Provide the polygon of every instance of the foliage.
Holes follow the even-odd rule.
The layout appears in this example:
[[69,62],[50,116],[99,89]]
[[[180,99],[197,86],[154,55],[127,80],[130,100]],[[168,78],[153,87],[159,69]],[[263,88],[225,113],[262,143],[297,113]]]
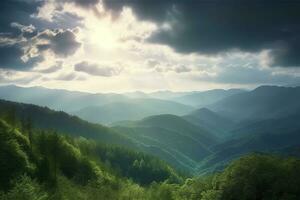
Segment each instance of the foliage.
[[23,175],[18,178],[14,180],[12,184],[14,185],[11,190],[10,190],[5,194],[0,195],[0,199],[7,200],[46,200],[48,197],[47,193],[43,191],[43,190],[40,185],[29,177],[25,175]]
[[21,135],[18,131],[7,125],[4,121],[0,120],[0,175],[1,173],[0,180],[0,189],[8,189],[11,180],[25,171],[27,171],[29,167],[28,157],[26,153],[25,154],[26,145],[28,145],[28,142],[25,137]]
[[222,191],[222,199],[237,199],[241,200],[254,199],[296,199],[300,197],[300,188],[298,187],[300,183],[300,161],[294,158],[283,159],[275,156],[257,154],[253,154],[242,158],[232,163],[218,178],[218,186]]
[[252,154],[239,159],[233,162],[222,172],[203,177],[184,178],[164,162],[158,159],[140,152],[137,152],[121,147],[102,144],[93,140],[63,136],[54,131],[40,131],[28,126],[24,126],[17,122],[10,124],[0,119],[0,200],[58,200],[73,199],[84,200],[88,199],[99,200],[103,199],[112,200],[211,200],[278,200],[282,199],[289,200],[295,200],[300,198],[300,161],[295,158],[283,158],[275,156],[262,154]]

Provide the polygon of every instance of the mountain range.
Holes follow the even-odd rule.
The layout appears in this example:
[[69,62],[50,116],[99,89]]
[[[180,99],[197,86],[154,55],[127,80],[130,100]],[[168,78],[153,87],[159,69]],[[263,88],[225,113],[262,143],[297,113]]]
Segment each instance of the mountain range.
[[[37,105],[18,103],[4,100],[0,100],[0,114],[8,110],[14,110],[19,119],[30,118],[35,126],[42,129],[53,129],[63,134],[94,139],[109,144],[126,146],[130,148],[140,150],[159,157],[179,169],[199,174],[209,173],[223,169],[231,160],[252,152],[270,152],[282,155],[299,155],[300,139],[299,135],[300,129],[300,100],[300,87],[262,86],[250,91],[241,91],[225,97],[205,107],[198,108],[168,100],[151,98],[131,97],[121,94],[119,101],[113,99],[119,94],[112,94],[102,96],[104,100],[99,103],[93,99],[95,105],[83,101],[89,96],[85,93],[36,88],[21,88],[13,86],[0,87],[1,96],[11,100],[20,97],[19,101],[30,102]],[[51,106],[58,108],[55,102],[62,101],[62,105],[66,104],[72,98],[77,99],[68,106],[69,113],[75,113],[79,116],[85,114],[86,121],[61,111],[50,110]],[[109,127],[97,124],[102,121],[111,126]],[[55,99],[55,95],[59,96],[50,106],[51,98]],[[30,92],[35,93],[41,89],[40,93],[31,96]],[[36,106],[38,105],[49,106],[50,108]],[[101,100],[100,96],[95,95],[96,99]],[[82,110],[79,115],[76,110]],[[46,94],[43,99],[42,94]],[[6,93],[11,95],[4,96]]]
[[[214,90],[202,92],[182,92],[160,91],[148,93],[140,92],[130,92],[121,94],[111,93],[95,93],[97,94],[57,89],[50,89],[42,87],[21,87],[13,85],[0,86],[0,95],[3,99],[11,101],[33,104],[41,106],[46,106],[52,109],[60,111],[64,111],[70,114],[78,115],[80,117],[91,122],[97,123],[108,124],[118,121],[127,120],[136,120],[153,115],[168,114],[182,115],[187,114],[197,108],[197,105],[208,105],[218,100],[237,93],[242,92],[242,90],[235,89],[233,90]],[[189,103],[187,102],[200,102],[197,104]]]

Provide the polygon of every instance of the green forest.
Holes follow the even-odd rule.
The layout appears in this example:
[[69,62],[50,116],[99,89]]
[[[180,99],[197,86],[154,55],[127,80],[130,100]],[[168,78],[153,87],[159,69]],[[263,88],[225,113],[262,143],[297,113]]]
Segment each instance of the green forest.
[[73,137],[54,130],[35,128],[30,119],[18,119],[12,111],[2,112],[0,127],[0,200],[32,200],[95,199],[130,200],[134,199],[147,200],[159,199],[164,200],[250,200],[254,199],[271,200],[295,200],[300,198],[300,160],[291,157],[285,158],[269,154],[253,153],[242,157],[232,162],[222,171],[202,176],[194,176],[177,170],[155,157],[117,145],[110,145],[81,137]]

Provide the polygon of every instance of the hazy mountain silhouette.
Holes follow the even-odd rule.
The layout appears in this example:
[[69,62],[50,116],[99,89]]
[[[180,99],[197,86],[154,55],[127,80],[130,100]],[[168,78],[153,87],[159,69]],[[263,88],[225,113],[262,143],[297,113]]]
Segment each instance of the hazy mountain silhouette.
[[232,95],[237,94],[243,93],[246,91],[239,89],[231,89],[227,90],[219,89],[213,89],[215,90],[211,90],[200,92],[192,92],[192,93],[177,97],[171,99],[174,101],[188,105],[190,105],[198,108],[205,107],[216,102],[221,100]]
[[239,122],[245,120],[260,120],[265,119],[276,118],[290,115],[300,110],[300,105],[299,101],[300,97],[300,87],[290,87],[268,86],[261,86],[251,91],[233,95],[217,102],[208,107],[219,114],[231,119]]
[[148,116],[162,114],[170,114],[181,115],[186,114],[190,112],[195,108],[171,101],[157,99],[153,99],[147,98],[148,99],[141,98],[143,99],[131,99],[127,101],[110,103],[111,104],[106,104],[102,106],[92,106],[81,109],[73,113],[84,119],[92,122],[109,124],[117,121],[128,120],[137,120]]

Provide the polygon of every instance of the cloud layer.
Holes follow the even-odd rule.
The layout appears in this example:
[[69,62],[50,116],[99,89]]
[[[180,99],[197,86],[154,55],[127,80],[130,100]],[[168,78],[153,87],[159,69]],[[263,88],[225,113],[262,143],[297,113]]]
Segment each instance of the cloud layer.
[[41,85],[54,88],[61,87],[69,89],[94,91],[157,90],[163,89],[180,90],[195,90],[219,87],[253,87],[260,84],[278,84],[282,85],[299,82],[300,72],[300,5],[297,1],[269,0],[211,0],[207,1],[183,0],[32,0],[2,0],[0,4],[0,84],[11,83],[27,85]]
[[120,12],[124,6],[132,7],[136,14],[142,19],[154,21],[158,23],[165,24],[167,28],[160,29],[148,40],[155,43],[166,44],[174,48],[176,51],[186,53],[195,52],[212,55],[229,51],[235,49],[248,52],[258,52],[264,49],[270,49],[274,60],[272,66],[293,67],[300,66],[300,57],[297,55],[300,50],[300,3],[296,1],[268,0],[263,1],[255,0],[226,0],[222,1],[214,0],[209,1],[179,0],[168,0],[164,1],[158,0],[142,0],[138,1],[126,0],[122,1],[114,0],[104,0],[106,7],[112,10],[116,13]]

